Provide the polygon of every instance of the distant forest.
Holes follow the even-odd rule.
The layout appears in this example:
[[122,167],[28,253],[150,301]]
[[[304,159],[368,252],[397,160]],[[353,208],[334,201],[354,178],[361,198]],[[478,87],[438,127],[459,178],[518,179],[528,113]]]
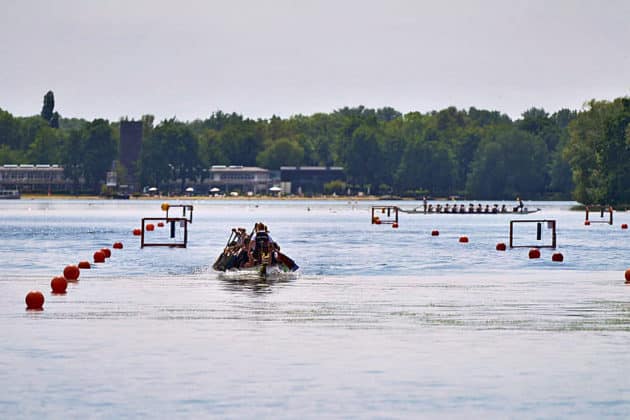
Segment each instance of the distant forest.
[[[472,108],[463,111],[452,107],[428,113],[412,112],[404,114],[390,107],[371,109],[361,106],[305,116],[296,115],[289,118],[251,119],[235,113],[214,112],[208,118],[185,122],[169,119],[157,123],[151,115],[142,116],[144,132],[142,154],[137,168],[133,168],[143,185],[160,185],[168,182],[204,179],[211,165],[235,165],[258,166],[274,170],[284,166],[343,166],[347,178],[330,184],[327,190],[343,193],[348,189],[382,195],[418,196],[425,195],[436,197],[457,195],[472,199],[514,199],[517,195],[527,199],[574,199],[583,203],[630,204],[630,98],[624,97],[609,101],[592,100],[580,111],[566,109],[550,114],[539,108],[530,108],[516,121],[499,112]],[[39,116],[17,117],[0,108],[0,164],[30,163],[63,165],[67,176],[75,180],[82,178],[98,192],[112,163],[118,159],[119,122],[65,118],[54,111],[54,93],[47,92]],[[124,168],[118,168],[120,179],[125,180]]]

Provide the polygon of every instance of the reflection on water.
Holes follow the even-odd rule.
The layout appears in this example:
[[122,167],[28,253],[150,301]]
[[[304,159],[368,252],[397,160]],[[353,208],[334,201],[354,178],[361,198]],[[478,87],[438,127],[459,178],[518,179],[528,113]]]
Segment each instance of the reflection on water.
[[232,291],[250,291],[256,294],[265,293],[271,293],[276,288],[297,280],[299,276],[297,273],[289,273],[274,272],[267,275],[262,275],[256,271],[230,271],[226,272],[221,272],[217,274],[217,278],[225,284],[225,290]]

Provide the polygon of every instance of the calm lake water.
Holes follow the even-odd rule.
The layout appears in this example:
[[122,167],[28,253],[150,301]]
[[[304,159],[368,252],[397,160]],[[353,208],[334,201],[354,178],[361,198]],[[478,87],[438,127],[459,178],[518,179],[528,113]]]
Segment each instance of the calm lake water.
[[[139,239],[131,234],[143,217],[161,217],[160,201],[102,201],[18,200],[0,202],[0,332],[0,418],[342,418],[469,418],[630,417],[630,287],[624,284],[624,271],[630,267],[630,231],[620,229],[620,223],[630,223],[630,213],[615,213],[615,223],[584,226],[584,213],[568,211],[571,203],[525,203],[543,210],[529,216],[493,215],[400,215],[400,228],[370,224],[370,207],[386,202],[308,201],[168,201],[172,204],[194,204],[188,249],[139,248]],[[299,274],[266,282],[219,275],[209,268],[226,243],[230,228],[240,226],[250,229],[256,221],[264,221],[283,250],[301,266]],[[530,261],[527,248],[496,252],[496,242],[508,242],[509,219],[556,219],[558,250],[542,249],[542,259]],[[78,283],[70,284],[66,296],[50,295],[50,278],[61,274],[66,265],[92,259],[92,253],[117,241],[125,243],[107,262],[82,272]],[[44,312],[25,311],[24,297],[30,288],[45,291]],[[519,243],[537,244],[535,226],[517,232]],[[551,262],[551,253],[559,251],[565,256],[562,263]],[[544,222],[541,242],[551,239]],[[418,202],[391,202],[412,209]],[[463,234],[471,239],[466,245],[457,241]]]

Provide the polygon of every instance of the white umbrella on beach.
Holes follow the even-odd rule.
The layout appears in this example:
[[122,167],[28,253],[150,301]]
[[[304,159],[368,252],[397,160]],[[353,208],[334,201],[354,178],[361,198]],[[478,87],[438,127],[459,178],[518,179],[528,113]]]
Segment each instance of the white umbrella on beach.
[[194,192],[194,188],[193,187],[189,187],[184,190],[187,192]]
[[220,192],[220,189],[216,187],[214,187],[210,189],[210,192],[215,193]]
[[153,192],[154,192],[158,191],[158,188],[156,187],[150,187],[148,190],[148,191]]
[[269,187],[269,191],[274,192],[279,192],[283,190],[280,187],[274,186],[270,188]]

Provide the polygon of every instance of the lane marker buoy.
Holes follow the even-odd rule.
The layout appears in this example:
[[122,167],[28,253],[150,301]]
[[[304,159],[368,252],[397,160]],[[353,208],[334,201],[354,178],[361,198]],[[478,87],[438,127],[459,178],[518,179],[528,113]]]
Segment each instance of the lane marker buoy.
[[43,305],[45,300],[43,293],[37,290],[32,290],[27,293],[25,298],[25,302],[27,306],[27,309],[32,310],[43,310]]
[[150,224],[150,223],[146,225],[145,228],[146,231],[154,231],[155,227],[154,224]]
[[111,256],[111,250],[109,248],[105,247],[100,250],[104,254],[105,258],[110,258]]
[[117,242],[113,243],[112,247],[115,249],[121,249],[123,248],[123,244],[120,242]]
[[78,267],[81,269],[89,269],[91,268],[91,264],[87,261],[81,261],[78,263]]
[[71,281],[77,281],[80,274],[80,272],[79,268],[75,265],[69,265],[64,268],[63,274],[66,280]]
[[625,224],[625,223],[621,225],[621,229],[628,229],[628,224]]
[[627,269],[625,272],[625,282],[626,284],[630,284],[630,269]]
[[462,243],[468,243],[469,241],[468,237],[466,236],[462,236],[459,238],[459,242]]
[[432,230],[431,235],[432,236],[439,236],[439,231],[437,230]]
[[539,249],[535,248],[533,248],[529,250],[529,254],[528,254],[530,259],[535,259],[540,258],[541,254]]
[[133,230],[133,235],[136,236],[140,236],[142,233],[141,229],[137,228]]
[[65,294],[66,292],[67,287],[68,283],[65,277],[63,276],[55,276],[51,281],[51,285],[52,293],[55,294]]
[[563,254],[558,252],[552,255],[552,261],[557,262],[563,262]]
[[496,248],[497,251],[506,251],[506,247],[507,248],[505,243],[497,243]]
[[105,254],[101,251],[96,251],[95,253],[94,251],[93,258],[95,263],[104,263],[105,261]]

